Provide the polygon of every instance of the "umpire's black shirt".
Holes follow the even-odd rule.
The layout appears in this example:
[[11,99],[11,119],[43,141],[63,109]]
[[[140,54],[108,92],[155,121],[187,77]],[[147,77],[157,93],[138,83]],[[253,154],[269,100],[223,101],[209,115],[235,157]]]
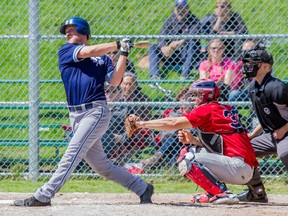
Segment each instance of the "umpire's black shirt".
[[271,76],[271,71],[264,78],[260,86],[255,79],[250,83],[249,88],[249,96],[252,102],[254,108],[257,114],[259,121],[265,132],[271,132],[284,126],[288,121],[288,85],[282,81],[276,78]]

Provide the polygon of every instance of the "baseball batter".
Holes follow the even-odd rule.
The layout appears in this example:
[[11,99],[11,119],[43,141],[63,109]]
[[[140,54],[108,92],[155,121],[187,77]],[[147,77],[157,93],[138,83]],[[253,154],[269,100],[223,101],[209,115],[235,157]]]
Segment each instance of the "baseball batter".
[[196,152],[191,148],[187,147],[181,150],[178,162],[180,173],[187,178],[193,181],[205,190],[205,193],[195,195],[192,199],[192,203],[198,202],[200,203],[233,204],[239,202],[238,198],[229,191],[224,182],[239,185],[245,184],[252,178],[254,170],[258,165],[255,155],[245,129],[240,121],[236,112],[231,106],[218,104],[217,100],[220,94],[218,87],[213,80],[205,79],[201,79],[194,82],[189,89],[186,101],[193,101],[196,107],[190,112],[180,117],[174,117],[148,121],[139,121],[135,122],[136,126],[142,128],[147,128],[159,130],[177,130],[187,128],[197,128],[199,140],[187,131],[179,131],[179,140],[186,143],[191,143],[204,146],[207,151]]
[[[44,206],[51,205],[51,200],[69,178],[80,161],[84,159],[89,164],[92,169],[100,175],[121,185],[134,192],[140,197],[140,204],[152,203],[151,198],[154,189],[152,185],[145,182],[139,177],[134,176],[125,170],[112,164],[108,159],[102,148],[101,137],[105,132],[108,127],[110,119],[110,111],[106,103],[106,99],[104,91],[104,82],[106,81],[113,86],[119,86],[126,67],[126,59],[130,50],[133,46],[129,39],[124,39],[120,42],[108,43],[88,46],[88,40],[90,37],[90,27],[86,20],[78,17],[71,17],[60,28],[60,33],[66,35],[67,43],[62,46],[58,52],[59,62],[59,68],[65,89],[68,104],[70,121],[74,135],[69,143],[66,151],[58,165],[57,169],[49,181],[40,188],[37,191],[33,196],[23,200],[17,200],[13,203],[17,206]],[[120,56],[115,69],[111,60],[106,54],[120,48]]]
[[[243,58],[243,66],[244,76],[247,78],[253,78],[253,79],[249,86],[249,96],[260,123],[249,135],[253,147],[255,151],[256,156],[278,155],[285,166],[287,172],[288,168],[288,85],[282,81],[272,76],[273,56],[265,50],[261,49],[253,49],[248,51],[247,51]],[[252,181],[248,185],[249,190],[238,195],[239,199],[246,201],[265,201],[268,199],[256,193],[264,189],[254,181],[260,178],[259,172],[254,174]]]

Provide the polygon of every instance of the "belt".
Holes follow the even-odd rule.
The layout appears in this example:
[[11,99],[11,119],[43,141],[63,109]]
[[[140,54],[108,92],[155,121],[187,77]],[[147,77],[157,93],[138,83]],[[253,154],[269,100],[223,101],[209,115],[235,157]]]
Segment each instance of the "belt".
[[106,101],[94,101],[89,103],[73,106],[68,106],[69,111],[72,112],[78,112],[85,111],[100,105],[102,104],[106,104]]
[[244,158],[239,156],[233,156],[233,158],[236,158],[244,162]]
[[225,134],[240,133],[247,133],[247,130],[243,128],[239,128],[237,129],[232,130],[234,131],[224,132],[217,132],[217,134]]

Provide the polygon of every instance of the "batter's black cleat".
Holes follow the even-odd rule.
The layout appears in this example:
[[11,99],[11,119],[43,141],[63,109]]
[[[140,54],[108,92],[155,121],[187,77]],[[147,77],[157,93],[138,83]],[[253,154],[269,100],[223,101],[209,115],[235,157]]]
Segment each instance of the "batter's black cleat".
[[49,206],[51,206],[51,202],[50,201],[47,203],[42,202],[38,200],[33,196],[26,199],[22,200],[15,200],[14,203],[15,206],[19,206],[34,207]]
[[261,194],[256,195],[255,196],[251,190],[246,190],[238,194],[237,195],[237,199],[238,197],[239,201],[246,202],[252,202],[267,203],[268,201],[267,194],[265,192]]
[[151,198],[154,192],[154,186],[148,183],[147,182],[147,187],[145,191],[140,197],[140,204],[151,204],[152,202]]

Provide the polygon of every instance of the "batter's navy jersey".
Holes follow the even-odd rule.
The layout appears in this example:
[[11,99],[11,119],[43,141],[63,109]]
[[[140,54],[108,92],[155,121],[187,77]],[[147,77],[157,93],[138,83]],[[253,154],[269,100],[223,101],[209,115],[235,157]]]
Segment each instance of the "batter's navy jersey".
[[93,57],[82,59],[78,59],[77,56],[78,52],[85,46],[83,45],[79,45],[67,43],[62,46],[58,52],[59,62],[59,68],[66,93],[68,105],[78,105],[94,101],[101,100],[106,100],[104,88],[104,82],[109,80],[114,70],[114,67],[110,58],[106,55],[99,57]]

